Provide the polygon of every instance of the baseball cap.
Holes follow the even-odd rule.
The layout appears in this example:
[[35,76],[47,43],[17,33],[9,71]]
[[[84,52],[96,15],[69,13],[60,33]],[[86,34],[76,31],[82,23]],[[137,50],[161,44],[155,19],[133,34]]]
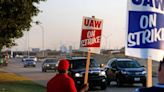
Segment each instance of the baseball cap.
[[60,60],[59,64],[58,65],[58,70],[68,70],[69,68],[69,61],[65,59],[64,60]]

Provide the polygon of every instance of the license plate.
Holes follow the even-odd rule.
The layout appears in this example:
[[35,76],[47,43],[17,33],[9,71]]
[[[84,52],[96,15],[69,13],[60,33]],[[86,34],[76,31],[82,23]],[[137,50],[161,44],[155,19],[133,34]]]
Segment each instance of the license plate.
[[134,78],[134,81],[140,81],[140,78]]

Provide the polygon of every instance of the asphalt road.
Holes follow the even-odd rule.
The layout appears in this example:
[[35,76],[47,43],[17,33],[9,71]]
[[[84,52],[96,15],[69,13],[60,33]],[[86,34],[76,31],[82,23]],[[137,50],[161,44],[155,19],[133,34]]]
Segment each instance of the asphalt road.
[[[23,62],[22,64],[21,59],[14,59],[10,60],[10,61],[7,67],[4,68],[5,71],[14,73],[18,75],[23,76],[39,84],[46,86],[48,80],[52,78],[55,74],[55,72],[53,71],[49,71],[45,73],[44,74],[41,70],[41,66],[42,62],[37,62],[37,64],[35,68],[34,67],[24,68],[23,66]],[[138,88],[142,86],[141,84],[137,84],[131,85],[132,86],[127,85],[123,87],[117,87],[115,82],[112,82],[110,86],[107,86],[109,87],[105,90],[101,90],[98,88],[91,89],[89,92],[132,92],[137,88]],[[155,84],[157,83],[157,79],[155,78],[153,78],[153,83]]]

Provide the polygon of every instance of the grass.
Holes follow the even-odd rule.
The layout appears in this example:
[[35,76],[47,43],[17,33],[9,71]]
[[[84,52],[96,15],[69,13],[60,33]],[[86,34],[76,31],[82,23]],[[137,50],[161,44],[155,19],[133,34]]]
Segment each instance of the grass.
[[1,72],[0,70],[0,92],[46,92],[46,88],[33,82],[26,78],[19,76],[16,75],[11,73]]

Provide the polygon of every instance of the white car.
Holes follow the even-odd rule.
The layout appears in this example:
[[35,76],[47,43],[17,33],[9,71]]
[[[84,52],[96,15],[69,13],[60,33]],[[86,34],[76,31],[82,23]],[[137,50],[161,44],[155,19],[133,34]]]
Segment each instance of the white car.
[[27,58],[28,60],[28,56],[23,56],[22,61],[23,63]]
[[29,58],[25,60],[24,63],[24,67],[33,66],[31,67],[36,67],[36,62],[32,59]]
[[33,56],[29,56],[28,58],[33,59],[35,61],[37,61],[37,57]]

